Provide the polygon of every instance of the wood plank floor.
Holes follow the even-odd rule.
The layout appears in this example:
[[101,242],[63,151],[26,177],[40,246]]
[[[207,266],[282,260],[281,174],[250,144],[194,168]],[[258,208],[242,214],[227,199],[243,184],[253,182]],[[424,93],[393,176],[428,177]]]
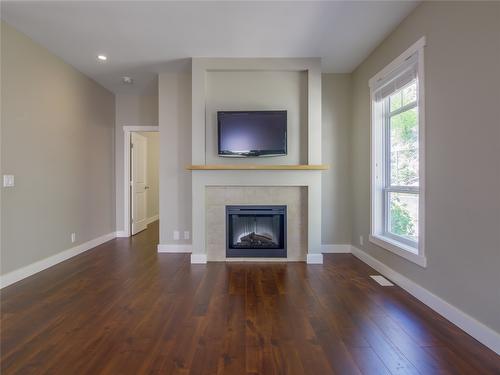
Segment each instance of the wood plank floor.
[[285,264],[212,263],[207,265],[190,265],[188,254],[157,254],[158,228],[156,222],[146,231],[130,239],[117,239],[2,290],[1,295],[1,374],[8,374],[342,374],[500,374],[500,359],[497,355],[397,287],[381,287],[367,276],[376,272],[349,254],[325,255],[325,265]]

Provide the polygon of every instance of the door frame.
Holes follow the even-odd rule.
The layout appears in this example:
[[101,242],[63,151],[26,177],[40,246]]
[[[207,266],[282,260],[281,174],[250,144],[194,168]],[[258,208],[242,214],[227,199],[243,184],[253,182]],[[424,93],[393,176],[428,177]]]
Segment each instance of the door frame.
[[123,146],[124,154],[124,181],[123,179],[124,197],[123,206],[124,232],[123,230],[124,237],[131,237],[131,225],[130,220],[131,216],[130,211],[131,213],[130,200],[131,196],[130,181],[130,175],[131,155],[130,150],[131,132],[160,132],[159,126],[123,126],[124,136],[124,142]]

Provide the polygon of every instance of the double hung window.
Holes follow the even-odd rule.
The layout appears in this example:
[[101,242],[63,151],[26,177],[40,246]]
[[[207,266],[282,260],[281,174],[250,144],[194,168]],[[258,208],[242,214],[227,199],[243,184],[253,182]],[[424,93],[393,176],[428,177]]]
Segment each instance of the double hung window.
[[370,80],[372,115],[372,182],[371,190],[372,210],[371,241],[381,246],[421,265],[425,266],[425,258],[423,252],[423,162],[424,158],[423,137],[424,124],[423,99],[423,40],[420,40],[385,69]]

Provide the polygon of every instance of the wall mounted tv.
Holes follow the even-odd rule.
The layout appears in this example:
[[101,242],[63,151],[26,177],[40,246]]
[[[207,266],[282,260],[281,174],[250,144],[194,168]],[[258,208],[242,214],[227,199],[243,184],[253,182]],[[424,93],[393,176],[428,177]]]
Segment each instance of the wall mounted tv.
[[287,110],[278,110],[276,111],[217,111],[218,133],[218,155],[225,157],[252,157],[281,156],[287,154]]

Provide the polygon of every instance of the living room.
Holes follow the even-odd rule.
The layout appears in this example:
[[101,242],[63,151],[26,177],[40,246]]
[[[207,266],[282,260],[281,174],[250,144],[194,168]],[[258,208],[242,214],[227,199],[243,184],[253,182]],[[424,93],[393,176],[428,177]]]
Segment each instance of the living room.
[[3,186],[1,193],[1,373],[232,373],[236,374],[309,373],[329,374],[430,373],[494,374],[500,372],[500,239],[497,233],[500,228],[500,127],[497,114],[500,80],[500,2],[339,1],[277,2],[121,2],[5,2],[1,3],[1,163]]

